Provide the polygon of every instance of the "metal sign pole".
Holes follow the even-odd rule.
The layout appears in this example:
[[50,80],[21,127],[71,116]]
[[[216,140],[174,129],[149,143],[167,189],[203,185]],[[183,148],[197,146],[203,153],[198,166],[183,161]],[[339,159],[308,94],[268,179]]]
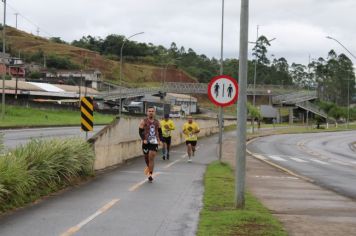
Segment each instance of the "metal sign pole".
[[[219,157],[218,157],[220,162],[222,158],[222,145],[223,133],[222,135],[223,129],[223,109],[221,105],[219,108]],[[223,47],[224,29],[224,0],[222,0],[222,18],[221,37],[221,50],[220,69],[220,75],[223,75]]]

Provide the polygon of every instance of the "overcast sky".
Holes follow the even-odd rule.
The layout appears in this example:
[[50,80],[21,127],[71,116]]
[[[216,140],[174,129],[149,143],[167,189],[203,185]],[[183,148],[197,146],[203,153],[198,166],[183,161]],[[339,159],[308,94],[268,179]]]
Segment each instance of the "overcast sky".
[[[37,25],[40,35],[46,37],[60,37],[68,43],[85,35],[99,36],[103,38],[110,34],[119,34],[128,36],[144,30],[144,34],[136,36],[131,40],[169,47],[172,41],[180,47],[191,48],[199,54],[204,54],[210,57],[220,58],[221,10],[222,0],[59,0],[7,0],[7,24],[15,26],[15,17],[14,13],[18,12],[18,28],[37,35]],[[334,41],[326,39],[325,36],[330,35],[338,40],[356,56],[356,0],[250,0],[250,8],[249,41],[256,41],[256,25],[260,25],[259,32],[269,38],[276,38],[269,49],[269,56],[285,57],[290,64],[294,62],[306,64],[309,58],[326,57],[329,50],[334,49],[339,53],[349,54],[338,44]],[[240,1],[234,0],[225,0],[225,24],[224,57],[231,58],[238,58],[239,36]],[[250,55],[253,44],[249,49]],[[352,59],[355,64],[356,59]]]

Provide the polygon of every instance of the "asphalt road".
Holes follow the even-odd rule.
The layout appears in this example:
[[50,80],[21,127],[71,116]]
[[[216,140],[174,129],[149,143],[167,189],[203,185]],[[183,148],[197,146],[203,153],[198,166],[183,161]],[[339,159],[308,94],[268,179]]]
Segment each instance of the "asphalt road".
[[[20,129],[16,129],[0,130],[0,133],[4,133],[4,144],[6,148],[10,149],[14,148],[18,145],[24,144],[28,142],[28,141],[32,139],[47,138],[60,138],[73,137],[75,136],[85,138],[85,132],[81,131],[80,127],[53,127],[49,128],[38,128]],[[88,136],[89,138],[106,126],[98,125],[100,126],[94,126],[94,132],[88,132]]]
[[356,131],[350,131],[348,132],[330,132],[322,133],[300,134],[279,135],[260,138],[248,145],[248,149],[257,157],[273,162],[296,173],[314,180],[319,185],[328,188],[350,198],[356,199],[356,152],[351,147],[351,143],[356,142]]
[[148,183],[143,173],[144,165],[143,157],[132,160],[128,164],[106,173],[98,176],[92,181],[85,184],[68,190],[45,199],[34,205],[17,211],[9,215],[0,218],[0,236],[20,236],[25,235],[29,236],[54,235],[99,235],[112,236],[123,235],[127,236],[134,235],[144,235],[148,236],[155,235],[195,235],[200,211],[202,206],[203,184],[203,177],[207,164],[216,159],[216,147],[217,137],[214,136],[198,141],[199,148],[192,163],[187,163],[184,144],[175,148],[171,151],[171,160],[163,161],[160,157],[156,158],[155,176],[153,183]]

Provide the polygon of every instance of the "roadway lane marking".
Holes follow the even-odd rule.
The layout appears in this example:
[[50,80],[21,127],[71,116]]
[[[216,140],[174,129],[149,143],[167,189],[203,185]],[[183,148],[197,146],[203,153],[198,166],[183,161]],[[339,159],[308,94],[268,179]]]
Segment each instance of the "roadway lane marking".
[[162,168],[166,169],[172,166],[180,161],[185,158],[188,157],[188,154],[185,154],[181,156],[181,159],[179,159],[169,164],[168,164]]
[[286,161],[286,160],[278,156],[274,155],[269,155],[270,158],[276,161]]
[[335,160],[331,160],[329,161],[337,164],[348,166],[352,166],[348,163],[343,161]]
[[177,160],[163,167],[165,169],[169,168],[170,167],[180,161],[182,160],[180,159]]
[[324,165],[329,165],[329,163],[322,161],[314,159],[310,159],[311,161]]
[[94,219],[108,210],[117,203],[120,199],[113,199],[93,214],[75,226],[74,226],[70,228],[59,236],[70,236],[76,233],[77,232],[84,226]]
[[257,176],[253,176],[256,178],[269,179],[292,179],[296,180],[300,178],[289,176],[261,176],[255,175]]
[[[149,181],[146,179],[134,185],[130,188],[129,189],[130,192],[132,192],[136,190],[140,187],[145,183]],[[153,174],[152,177],[155,177],[161,174],[161,172],[157,172]]]
[[292,157],[289,159],[291,159],[297,162],[301,163],[305,163],[309,162],[296,157]]
[[170,153],[184,154],[186,152],[182,151],[170,151]]
[[268,159],[264,156],[259,154],[253,153],[253,155],[260,159],[264,160]]

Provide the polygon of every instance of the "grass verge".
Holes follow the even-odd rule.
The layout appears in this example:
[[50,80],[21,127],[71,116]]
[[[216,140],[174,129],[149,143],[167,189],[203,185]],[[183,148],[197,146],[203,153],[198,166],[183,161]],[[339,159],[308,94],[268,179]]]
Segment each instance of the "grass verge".
[[234,177],[232,169],[226,164],[221,164],[218,162],[214,162],[208,166],[204,180],[205,184],[204,207],[200,214],[200,220],[197,235],[202,236],[210,235],[212,236],[217,235],[221,236],[228,235],[236,235],[247,236],[251,235],[258,236],[282,236],[287,235],[278,220],[272,216],[270,212],[254,197],[250,193],[246,193],[245,200],[246,206],[244,210],[235,209],[234,204]]
[[[6,109],[5,117],[0,123],[0,127],[18,127],[41,126],[68,125],[76,125],[80,126],[80,119],[81,115],[78,107],[78,111],[60,110],[37,109],[33,108],[28,108],[16,106],[7,106]],[[94,112],[94,125],[107,124],[111,122],[115,117],[114,115],[105,115]]]

